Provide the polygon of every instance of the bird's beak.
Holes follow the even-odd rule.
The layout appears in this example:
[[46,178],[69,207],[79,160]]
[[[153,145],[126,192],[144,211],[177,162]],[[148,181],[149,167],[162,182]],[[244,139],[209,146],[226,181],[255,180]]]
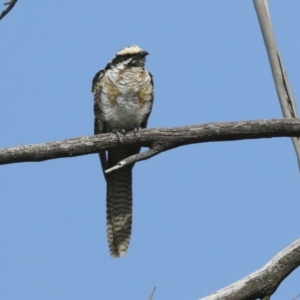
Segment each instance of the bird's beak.
[[146,56],[149,54],[147,51],[141,51],[141,55],[145,57]]

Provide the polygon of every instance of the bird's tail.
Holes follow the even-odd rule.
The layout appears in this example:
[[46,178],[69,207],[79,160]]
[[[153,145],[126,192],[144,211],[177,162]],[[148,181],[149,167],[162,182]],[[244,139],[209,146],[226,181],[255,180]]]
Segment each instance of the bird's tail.
[[132,166],[128,166],[112,172],[112,173],[107,174],[107,194],[106,203],[107,225],[107,233],[110,252],[111,256],[116,257],[121,257],[125,255],[129,245],[132,225]]

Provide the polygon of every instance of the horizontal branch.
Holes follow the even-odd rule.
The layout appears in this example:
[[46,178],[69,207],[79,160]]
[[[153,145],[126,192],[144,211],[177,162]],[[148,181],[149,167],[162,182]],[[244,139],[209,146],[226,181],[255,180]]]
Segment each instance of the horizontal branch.
[[266,299],[270,299],[270,297],[276,290],[282,281],[294,270],[300,265],[300,239],[298,239],[280,252],[275,256],[264,266],[260,269],[242,279],[239,280],[231,285],[220,290],[206,297],[199,299],[202,300],[220,300],[218,299],[227,300],[245,300]]
[[[236,122],[210,123],[183,127],[143,129],[139,140],[133,132],[126,134],[122,139],[122,145],[136,144],[150,148],[149,150],[123,161],[122,166],[142,160],[147,159],[164,151],[181,146],[191,144],[208,142],[227,141],[279,137],[285,137],[300,136],[300,119],[272,119],[266,120]],[[102,150],[110,149],[118,146],[119,142],[115,134],[108,133],[97,135],[64,140],[41,144],[29,145],[24,145],[15,147],[0,149],[0,165],[13,163],[26,162],[34,162],[65,157],[71,157],[96,153]]]

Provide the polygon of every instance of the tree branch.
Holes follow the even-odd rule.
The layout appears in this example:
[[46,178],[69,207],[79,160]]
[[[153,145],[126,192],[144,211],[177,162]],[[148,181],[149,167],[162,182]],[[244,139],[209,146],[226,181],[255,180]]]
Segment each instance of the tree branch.
[[[270,17],[267,0],[253,0],[256,11],[261,29],[270,64],[275,85],[277,93],[283,114],[285,118],[298,118],[296,103],[293,94],[284,65],[279,52],[273,30]],[[298,163],[300,169],[300,145],[298,137],[293,137],[292,139],[297,157]]]
[[154,287],[148,299],[149,300],[153,300],[154,295],[156,288],[157,287]]
[[[272,119],[266,120],[236,122],[214,123],[210,123],[183,127],[147,129],[143,130],[139,141],[133,132],[126,134],[122,140],[122,145],[132,145],[137,144],[151,149],[130,157],[120,162],[121,167],[142,160],[144,160],[162,152],[181,146],[198,143],[224,141],[278,137],[291,137],[300,135],[300,119]],[[8,148],[0,149],[0,165],[13,163],[28,162],[36,162],[65,157],[71,157],[90,154],[109,149],[119,146],[119,142],[115,134],[107,134],[97,135],[33,145],[26,145]]]
[[4,3],[4,5],[8,5],[8,7],[3,11],[2,12],[0,15],[0,20],[7,14],[10,12],[10,11],[14,6],[18,0],[12,0],[9,2]]
[[270,297],[276,290],[282,281],[294,270],[300,265],[300,239],[298,239],[280,252],[269,261],[265,266],[242,279],[239,280],[231,285],[220,290],[206,297],[199,299],[202,300],[216,300],[220,299],[225,300],[247,300],[266,299],[270,299]]
[[299,299],[300,298],[300,294],[298,295],[291,300],[294,300]]

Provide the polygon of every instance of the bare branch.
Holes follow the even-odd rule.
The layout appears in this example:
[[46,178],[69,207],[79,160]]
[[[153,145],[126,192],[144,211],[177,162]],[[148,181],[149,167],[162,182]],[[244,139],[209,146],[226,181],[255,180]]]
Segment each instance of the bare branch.
[[294,300],[299,299],[300,298],[300,294],[298,295],[291,300]]
[[[272,27],[271,20],[269,12],[267,0],[253,0],[256,11],[264,40],[270,64],[277,93],[280,103],[283,114],[285,118],[298,118],[296,103],[293,94],[288,78],[287,73],[285,70],[276,42]],[[298,137],[293,137],[292,139],[298,160],[298,165],[300,169],[300,146]]]
[[148,300],[153,300],[154,293],[156,289],[156,287],[154,287],[150,295]]
[[8,7],[3,11],[2,12],[0,15],[0,20],[7,14],[10,12],[10,11],[14,6],[18,0],[12,0],[9,2],[4,3],[4,5],[8,5]]
[[300,265],[300,239],[298,239],[280,252],[275,256],[264,266],[260,269],[242,279],[239,280],[231,285],[220,290],[208,296],[200,299],[203,300],[216,300],[220,299],[225,300],[247,300],[266,299],[270,299],[270,297],[276,290],[282,281],[294,270]]
[[148,159],[158,154],[164,150],[159,144],[157,145],[155,144],[151,147],[153,147],[144,152],[143,152],[130,156],[127,158],[119,162],[118,163],[118,164],[113,167],[106,170],[105,169],[105,173],[108,173],[115,170],[134,163],[139,161]]
[[[228,141],[248,139],[253,139],[277,137],[290,137],[300,135],[300,119],[272,119],[270,120],[247,121],[239,122],[210,123],[183,127],[144,129],[139,140],[133,132],[124,135],[122,145],[132,145],[136,144],[150,148],[150,150],[128,158],[119,164],[123,166],[145,159],[149,158],[157,154],[180,146],[198,143],[222,141]],[[100,150],[107,150],[118,146],[119,142],[115,134],[107,133],[98,135],[58,141],[43,144],[31,145],[26,145],[8,148],[0,149],[0,165],[13,163],[26,162],[35,162],[65,157],[71,157],[96,153]]]

